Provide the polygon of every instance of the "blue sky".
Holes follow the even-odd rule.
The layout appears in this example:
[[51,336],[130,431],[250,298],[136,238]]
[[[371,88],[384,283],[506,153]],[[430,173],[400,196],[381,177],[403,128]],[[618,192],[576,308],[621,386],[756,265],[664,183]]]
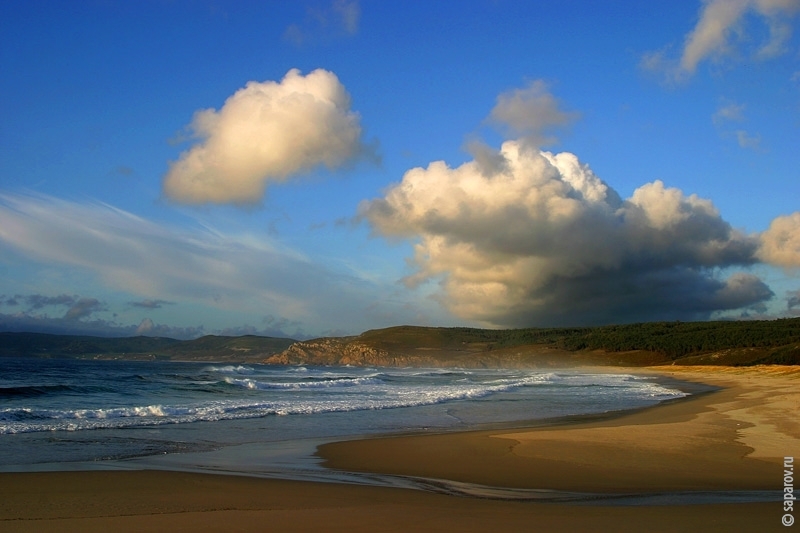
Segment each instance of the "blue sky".
[[796,34],[800,0],[548,1],[395,2],[346,0],[297,2],[147,1],[3,1],[0,11],[0,329],[123,335],[261,334],[300,337],[349,334],[399,324],[510,327],[797,316],[800,309],[800,39]]

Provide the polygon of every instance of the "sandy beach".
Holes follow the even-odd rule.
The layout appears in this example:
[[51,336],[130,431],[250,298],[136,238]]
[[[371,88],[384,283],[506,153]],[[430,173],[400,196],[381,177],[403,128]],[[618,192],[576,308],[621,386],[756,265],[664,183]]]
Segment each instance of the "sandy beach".
[[[395,437],[333,443],[322,446],[318,452],[329,468],[452,480],[491,486],[604,494],[645,494],[691,491],[782,490],[784,456],[800,456],[800,369],[793,367],[660,367],[635,371],[720,386],[722,390],[620,416],[575,421],[552,426]],[[402,489],[156,471],[95,471],[0,474],[0,531],[10,531],[483,531],[504,529],[526,531],[786,531],[780,522],[784,513],[780,502],[613,506],[613,499],[587,504],[550,503],[473,498]]]

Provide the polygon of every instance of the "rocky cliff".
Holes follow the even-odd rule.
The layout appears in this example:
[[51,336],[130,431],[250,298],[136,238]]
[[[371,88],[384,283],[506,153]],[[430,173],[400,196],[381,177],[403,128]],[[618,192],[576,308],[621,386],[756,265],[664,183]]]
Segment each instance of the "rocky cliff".
[[333,366],[344,365],[361,366],[404,367],[451,367],[474,368],[517,367],[545,366],[550,367],[572,366],[586,362],[584,357],[579,357],[575,354],[541,345],[520,346],[509,349],[489,350],[483,345],[478,346],[466,343],[460,347],[393,346],[379,347],[373,339],[365,340],[359,337],[344,337],[342,338],[323,338],[306,341],[296,342],[282,352],[266,358],[263,362],[267,364],[286,365],[310,365]]

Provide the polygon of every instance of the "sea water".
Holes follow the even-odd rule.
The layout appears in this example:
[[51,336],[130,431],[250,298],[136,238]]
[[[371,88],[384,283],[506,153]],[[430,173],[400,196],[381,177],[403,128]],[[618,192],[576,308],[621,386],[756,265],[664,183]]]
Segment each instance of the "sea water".
[[0,358],[0,471],[115,469],[154,469],[183,470],[400,487],[465,496],[594,504],[601,498],[605,505],[649,505],[775,501],[776,491],[718,491],[703,493],[694,491],[628,495],[571,493],[547,490],[489,487],[459,482],[377,474],[338,472],[325,469],[313,455],[317,445],[327,441],[380,434],[433,432],[531,424],[574,415],[590,415],[645,407],[707,389],[640,375],[572,370],[412,369],[296,366],[290,367],[244,364],[62,360]]
[[176,464],[186,455],[196,468],[227,457],[240,457],[257,450],[259,461],[252,455],[232,470],[269,469],[268,461],[280,462],[281,450],[301,450],[309,456],[314,450],[305,443],[375,434],[453,430],[638,408],[685,396],[687,392],[649,377],[619,373],[590,373],[574,370],[445,369],[284,366],[166,362],[101,361],[0,358],[0,470],[37,469],[37,465],[102,464],[167,456]]

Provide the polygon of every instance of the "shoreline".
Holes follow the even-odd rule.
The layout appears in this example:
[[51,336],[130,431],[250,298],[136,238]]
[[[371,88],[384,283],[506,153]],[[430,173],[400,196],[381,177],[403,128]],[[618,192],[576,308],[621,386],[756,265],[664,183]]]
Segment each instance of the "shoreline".
[[[654,406],[622,412],[580,416],[561,424],[530,425],[523,427],[425,435],[392,436],[324,444],[317,451],[326,467],[339,470],[439,479],[497,487],[591,493],[629,493],[699,490],[777,490],[783,456],[800,453],[800,423],[789,420],[799,406],[800,391],[794,392],[790,383],[783,382],[783,391],[791,395],[782,414],[760,404],[775,401],[761,383],[760,397],[753,400],[744,397],[756,391],[744,390],[746,381],[769,380],[773,386],[781,374],[800,385],[800,368],[783,372],[758,369],[712,370],[716,375],[708,375],[708,369],[673,368],[667,377],[720,387],[716,392],[663,402]],[[774,432],[764,432],[764,425],[782,415],[781,426],[791,432],[782,439],[774,439]],[[649,375],[657,368],[649,368],[635,373]],[[480,463],[464,468],[474,458],[480,458]]]
[[[399,480],[376,480],[373,476],[357,480],[357,476],[342,476],[320,466],[315,451],[318,445],[333,442],[370,439],[391,436],[408,436],[481,431],[568,425],[589,421],[600,421],[678,401],[685,401],[686,396],[659,401],[655,404],[595,412],[503,420],[472,421],[456,427],[439,426],[393,429],[378,432],[366,430],[339,434],[245,441],[238,443],[221,443],[213,448],[204,447],[177,453],[137,455],[115,458],[111,457],[97,460],[85,459],[62,462],[11,463],[0,466],[0,472],[107,470],[138,470],[147,469],[202,473],[206,472],[313,481],[328,478],[339,480],[347,479],[355,483],[396,486]],[[586,366],[581,368],[549,369],[532,368],[533,371],[552,371],[559,373],[634,375],[645,378],[649,382],[694,396],[713,391],[716,387],[658,375],[651,372],[632,372],[622,369]],[[410,483],[400,482],[403,487]]]
[[[794,420],[800,406],[800,368],[651,367],[640,369],[619,368],[612,371],[653,375],[722,388],[717,391],[597,420],[586,420],[539,427],[523,426],[448,433],[407,435],[334,442],[319,446],[318,453],[329,467],[360,472],[449,480],[495,487],[619,495],[694,492],[781,491],[781,458],[800,454],[800,423]],[[613,499],[575,503],[533,502],[458,496],[398,488],[161,471],[95,471],[85,472],[0,473],[0,527],[5,531],[231,531],[264,531],[265,523],[279,531],[303,531],[315,527],[330,531],[484,530],[500,527],[525,529],[536,523],[543,531],[676,531],[705,528],[713,530],[765,531],[780,527],[782,512],[779,502],[688,505],[686,500],[615,506]]]

